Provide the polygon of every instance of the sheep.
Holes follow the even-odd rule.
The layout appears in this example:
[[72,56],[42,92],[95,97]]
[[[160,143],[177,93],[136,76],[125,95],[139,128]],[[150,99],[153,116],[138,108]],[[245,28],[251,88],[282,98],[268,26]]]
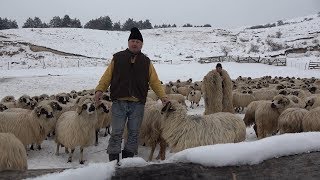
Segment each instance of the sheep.
[[201,91],[202,81],[195,81],[194,84],[194,89],[197,90]]
[[185,97],[183,95],[179,94],[167,94],[168,99],[178,101],[178,102],[186,107],[187,107],[186,103],[185,102]]
[[303,117],[302,122],[302,128],[303,132],[316,131],[320,131],[320,118],[319,120],[320,114],[320,107],[315,107],[317,108],[312,109]]
[[2,103],[11,102],[15,102],[15,97],[13,96],[4,96],[6,97],[2,98],[0,102]]
[[278,95],[278,91],[273,89],[259,89],[261,90],[253,91],[253,95],[256,99],[257,100],[272,100],[274,96]]
[[184,96],[188,96],[189,92],[192,90],[192,86],[179,86],[181,87],[177,88],[177,93],[183,95]]
[[227,112],[221,112],[213,114],[200,116],[187,115],[187,110],[182,106],[174,101],[167,103],[166,106],[160,111],[163,113],[161,122],[161,126],[162,136],[165,141],[171,148],[173,152],[181,151],[185,149],[199,146],[216,144],[221,143],[235,143],[240,142],[245,140],[246,130],[245,124],[240,117],[231,113]]
[[250,103],[247,107],[243,121],[244,121],[244,122],[247,127],[253,125],[255,126],[253,127],[257,136],[257,131],[255,121],[255,112],[258,106],[258,104],[263,103],[270,102],[272,101],[263,100],[259,100],[261,101],[254,101]]
[[39,101],[48,100],[50,99],[50,96],[46,94],[41,94],[39,97]]
[[216,70],[212,70],[204,77],[203,82],[203,91],[205,103],[205,111],[204,113],[205,115],[217,112],[229,112],[233,113],[234,112],[232,100],[232,90],[233,84],[227,72],[228,71],[222,70],[221,75]]
[[2,103],[8,108],[17,108],[32,109],[31,104],[31,100],[30,96],[26,95],[22,95],[17,101],[13,102]]
[[27,164],[27,156],[26,151],[23,145],[20,140],[15,137],[12,133],[0,133],[0,172],[7,170],[16,170],[23,171],[27,170],[28,165]]
[[307,97],[305,100],[306,104],[305,108],[308,110],[310,110],[320,106],[320,96],[309,96],[311,97]]
[[172,85],[168,83],[168,84],[163,85],[163,88],[166,94],[170,94],[171,93],[171,89]]
[[194,108],[194,104],[197,104],[195,105],[199,106],[199,104],[201,97],[201,91],[197,90],[192,90],[188,95],[187,99],[191,102],[190,108]]
[[177,86],[172,86],[169,94],[178,94],[178,90]]
[[147,96],[148,97],[149,97],[154,100],[157,101],[159,98],[154,91],[150,90],[149,89]]
[[60,93],[56,95],[55,94],[55,99],[59,102],[63,104],[68,104],[66,103],[70,102],[70,98],[68,94],[64,93]]
[[140,130],[139,136],[139,140],[140,144],[144,143],[151,148],[150,154],[148,158],[148,161],[152,161],[154,152],[157,145],[158,144],[160,144],[160,150],[157,159],[159,158],[162,160],[166,159],[165,158],[165,150],[167,145],[166,143],[161,136],[160,125],[161,117],[161,113],[160,111],[162,107],[162,104],[154,101],[149,101],[151,102],[146,102],[144,110],[144,115]]
[[182,87],[188,85],[190,85],[192,82],[192,78],[190,78],[186,81],[184,81],[182,82],[179,78],[176,82],[176,84],[177,88]]
[[289,108],[287,109],[281,113],[278,119],[278,126],[279,132],[280,134],[289,133],[297,133],[302,132],[302,121],[303,117],[309,112],[307,110],[300,108]]
[[68,111],[62,114],[59,118],[57,122],[55,132],[56,132],[55,141],[57,144],[56,155],[59,155],[59,149],[60,145],[64,145],[66,149],[71,149],[71,152],[69,154],[68,162],[72,162],[72,158],[74,151],[77,146],[80,146],[80,161],[79,159],[80,165],[84,163],[83,157],[83,153],[84,147],[88,147],[94,143],[95,135],[95,126],[97,122],[97,117],[96,110],[93,99],[89,98],[86,98],[78,103],[76,111]]
[[257,135],[258,139],[264,138],[270,135],[277,133],[278,129],[278,119],[280,115],[284,110],[288,108],[298,107],[300,106],[296,104],[291,100],[287,97],[283,95],[278,95],[273,98],[272,102],[260,103],[258,105],[255,112],[255,120],[257,131]]
[[254,96],[251,94],[235,92],[233,94],[233,105],[235,108],[237,113],[238,112],[243,111],[245,107],[247,107],[251,102],[256,100]]
[[95,127],[96,137],[95,145],[97,146],[98,144],[98,134],[100,129],[102,128],[106,128],[108,123],[109,126],[111,122],[111,115],[109,115],[111,106],[111,103],[105,100],[100,100],[100,102],[98,106],[97,107],[97,119],[98,119]]
[[52,120],[53,116],[53,112],[52,108],[48,105],[41,106],[37,106],[34,110],[28,110],[22,109],[21,112],[4,112],[0,113],[0,132],[8,133],[12,133],[26,146],[35,142],[40,144],[41,137],[45,136],[45,126]]
[[298,96],[294,95],[288,95],[287,97],[292,101],[295,103],[296,107],[303,108],[305,108],[306,104],[304,100],[300,99]]

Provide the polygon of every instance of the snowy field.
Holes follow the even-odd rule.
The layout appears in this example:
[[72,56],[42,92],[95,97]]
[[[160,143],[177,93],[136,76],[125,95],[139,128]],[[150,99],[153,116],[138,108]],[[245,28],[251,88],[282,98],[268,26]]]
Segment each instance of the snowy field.
[[[103,60],[80,58],[69,58],[42,52],[35,54],[44,56],[43,60],[31,60],[26,57],[33,53],[29,50],[11,57],[5,56],[0,56],[0,98],[10,94],[17,98],[24,94],[32,96],[45,93],[49,95],[74,90],[78,91],[95,88],[112,54],[127,47],[128,32],[114,32],[77,29],[19,29],[0,31],[0,35],[8,36],[10,41],[17,41],[28,42],[67,52],[107,59]],[[320,17],[309,21],[304,21],[305,17],[287,21],[293,24],[278,27],[259,30],[250,30],[242,28],[231,30],[215,30],[211,28],[185,28],[150,30],[142,31],[145,41],[143,50],[151,59],[168,60],[173,60],[173,64],[163,63],[154,63],[160,80],[165,83],[171,81],[193,79],[193,81],[199,81],[211,70],[215,67],[216,63],[200,64],[195,61],[196,58],[218,55],[222,55],[221,46],[228,46],[232,50],[231,55],[248,56],[248,49],[251,43],[257,44],[260,48],[260,53],[249,55],[264,56],[274,53],[283,53],[283,51],[275,52],[269,52],[267,45],[262,45],[258,39],[265,39],[271,34],[282,31],[284,36],[275,40],[293,47],[310,46],[316,45],[310,40],[306,41],[294,40],[300,37],[307,37],[312,35],[313,39],[319,39]],[[136,166],[142,166],[154,163],[185,162],[192,162],[210,166],[227,166],[232,165],[255,164],[271,158],[320,150],[320,133],[307,133],[279,135],[263,139],[258,141],[252,128],[247,128],[247,134],[245,142],[234,144],[225,144],[194,148],[174,154],[167,151],[167,161],[145,162],[151,148],[140,146],[137,157],[121,161],[121,167]],[[113,174],[115,169],[115,162],[108,162],[108,156],[106,152],[109,137],[100,137],[98,146],[89,147],[84,150],[84,157],[86,161],[84,165],[79,165],[79,149],[75,151],[73,163],[67,163],[67,155],[63,153],[59,156],[55,155],[55,142],[51,139],[46,140],[42,145],[42,150],[28,151],[28,169],[61,168],[77,168],[63,173],[46,176],[40,179],[103,179]],[[314,77],[320,79],[320,70],[306,70],[306,64],[310,61],[320,61],[319,54],[310,53],[297,56],[287,57],[287,66],[273,66],[262,64],[258,64],[227,62],[222,63],[223,68],[227,70],[231,78],[235,79],[239,76],[256,78],[267,75],[274,76],[310,78]],[[188,114],[202,114],[204,110],[203,99],[197,109],[188,109]],[[10,68],[6,67],[7,62],[18,62],[26,65],[17,65],[9,63]],[[188,56],[192,56],[192,62],[182,62]],[[40,68],[45,59],[47,65],[46,68]],[[78,59],[81,63],[80,67],[76,67]],[[9,47],[8,51],[14,51],[14,47]],[[243,113],[237,115],[244,117]],[[158,148],[154,155],[158,154]]]

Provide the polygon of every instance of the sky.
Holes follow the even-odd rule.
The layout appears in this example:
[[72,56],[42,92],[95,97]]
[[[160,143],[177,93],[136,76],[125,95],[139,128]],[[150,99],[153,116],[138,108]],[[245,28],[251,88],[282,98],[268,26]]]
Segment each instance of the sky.
[[176,24],[180,26],[187,23],[194,25],[199,25],[210,24],[214,27],[219,28],[234,28],[242,26],[262,24],[276,21],[282,19],[288,19],[313,14],[320,12],[320,0],[197,0],[163,0],[159,1],[141,0],[131,1],[133,0],[119,0],[115,1],[97,0],[30,0],[26,1],[22,0],[1,0],[0,11],[0,17],[6,17],[11,19],[15,19],[20,27],[28,17],[33,17],[38,16],[45,22],[49,22],[53,16],[63,16],[67,14],[72,18],[79,18],[83,25],[90,20],[103,16],[109,16],[115,22],[119,22],[124,23],[128,18],[132,18],[137,21],[149,19],[153,25],[158,24]]

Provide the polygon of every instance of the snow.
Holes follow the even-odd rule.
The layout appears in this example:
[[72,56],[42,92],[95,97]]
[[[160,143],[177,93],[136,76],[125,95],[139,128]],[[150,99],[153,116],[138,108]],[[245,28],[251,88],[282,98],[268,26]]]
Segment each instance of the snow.
[[[28,42],[71,53],[84,55],[97,58],[67,57],[45,52],[34,53],[24,46],[8,46],[1,49],[10,52],[15,52],[21,47],[26,50],[22,53],[12,56],[0,56],[0,98],[10,94],[17,98],[24,94],[30,95],[53,94],[75,90],[91,89],[95,88],[113,53],[125,49],[127,45],[128,32],[104,31],[77,29],[20,29],[0,31],[0,35],[8,36],[10,41]],[[196,62],[197,58],[222,55],[221,46],[227,46],[232,50],[231,55],[236,56],[245,56],[254,55],[263,57],[273,53],[269,51],[267,46],[257,42],[259,38],[263,41],[280,30],[283,34],[282,38],[272,40],[295,47],[315,45],[309,39],[304,46],[301,40],[288,42],[297,38],[313,36],[314,39],[319,39],[318,33],[320,29],[320,19],[313,16],[306,16],[315,18],[309,21],[304,21],[305,17],[284,21],[292,24],[277,27],[253,30],[242,28],[227,30],[208,28],[176,28],[145,30],[141,31],[145,40],[143,50],[151,59],[158,59],[160,63],[154,63],[159,79],[165,82],[174,81],[178,79],[185,80],[191,78],[195,81],[202,80],[203,76],[215,67],[216,63],[202,64]],[[149,147],[139,146],[138,157],[121,160],[120,167],[134,167],[160,163],[181,162],[191,162],[209,166],[228,166],[260,163],[265,160],[272,158],[315,151],[319,151],[320,145],[320,132],[278,135],[260,140],[256,138],[253,128],[248,127],[245,142],[233,144],[220,144],[189,149],[176,153],[171,153],[168,149],[166,153],[167,160],[146,162],[150,151]],[[55,142],[50,138],[42,144],[42,150],[28,151],[28,169],[60,168],[76,168],[53,174],[40,177],[36,179],[101,179],[110,178],[115,171],[116,164],[108,161],[108,156],[106,152],[109,136],[104,137],[100,134],[99,145],[85,148],[84,157],[86,161],[84,165],[79,165],[79,150],[75,151],[72,163],[67,163],[67,154],[61,153],[59,157],[55,155]],[[256,78],[268,75],[274,76],[310,78],[311,77],[320,78],[319,70],[309,70],[305,67],[309,61],[319,61],[319,54],[311,53],[287,57],[287,66],[273,66],[262,64],[226,62],[222,62],[222,67],[229,72],[231,78],[235,79],[239,76]],[[247,50],[251,43],[258,43],[261,52],[257,54],[247,54]],[[204,102],[202,98],[200,106],[195,109],[188,109],[188,114],[202,114],[204,110]],[[249,42],[240,42],[239,38],[249,39]],[[192,56],[189,61],[185,61],[187,56]],[[31,57],[43,56],[39,60]],[[157,148],[154,154],[157,155],[159,149]],[[243,118],[244,114],[237,114]],[[173,60],[169,63],[164,60]],[[104,129],[100,132],[104,135]],[[237,41],[233,42],[235,37]]]

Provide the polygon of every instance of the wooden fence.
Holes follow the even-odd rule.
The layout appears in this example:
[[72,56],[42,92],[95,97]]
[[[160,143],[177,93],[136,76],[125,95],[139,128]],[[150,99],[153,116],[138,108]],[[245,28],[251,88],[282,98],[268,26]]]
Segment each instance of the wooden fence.
[[239,57],[231,56],[217,56],[213,57],[209,57],[201,58],[197,61],[200,63],[209,63],[222,62],[226,61],[231,62],[229,61],[240,63],[261,63],[271,65],[282,66],[286,66],[287,64],[286,58],[282,58],[266,57],[244,57],[237,56]]
[[320,62],[314,62],[310,61],[308,67],[308,69],[320,69]]

